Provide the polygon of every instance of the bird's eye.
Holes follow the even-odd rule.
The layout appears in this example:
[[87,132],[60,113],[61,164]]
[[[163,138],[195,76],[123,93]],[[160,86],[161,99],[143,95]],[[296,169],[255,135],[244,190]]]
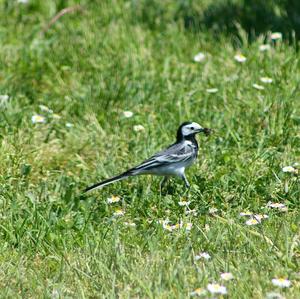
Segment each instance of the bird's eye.
[[194,130],[194,127],[191,127],[191,130]]

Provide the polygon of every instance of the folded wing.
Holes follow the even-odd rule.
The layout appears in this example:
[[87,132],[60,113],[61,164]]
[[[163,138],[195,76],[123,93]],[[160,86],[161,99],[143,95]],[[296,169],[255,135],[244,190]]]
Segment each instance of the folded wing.
[[183,163],[189,161],[189,160],[194,158],[195,152],[192,147],[186,146],[185,144],[181,143],[175,143],[165,150],[157,153],[137,166],[131,169],[131,171],[138,173],[156,168],[165,166],[169,164],[178,163]]

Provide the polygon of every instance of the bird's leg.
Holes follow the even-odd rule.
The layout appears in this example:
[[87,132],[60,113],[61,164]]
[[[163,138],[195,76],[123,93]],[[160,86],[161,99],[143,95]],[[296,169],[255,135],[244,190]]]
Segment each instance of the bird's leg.
[[160,185],[160,195],[162,195],[162,190],[168,179],[168,177],[167,176],[163,176],[165,177],[161,180]]
[[190,185],[184,173],[182,175],[182,179],[183,179],[185,184],[188,189],[190,189]]
[[183,192],[183,196],[185,196],[189,197],[190,187],[190,185],[184,173],[182,174],[182,178],[184,181],[185,185],[187,189]]

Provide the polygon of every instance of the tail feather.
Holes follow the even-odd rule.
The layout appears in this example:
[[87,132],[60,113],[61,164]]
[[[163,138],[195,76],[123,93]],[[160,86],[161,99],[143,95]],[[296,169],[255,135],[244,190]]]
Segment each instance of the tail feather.
[[131,171],[127,171],[121,174],[105,180],[88,187],[83,191],[85,193],[89,191],[95,190],[103,187],[110,184],[121,180],[126,179],[126,178],[134,175]]

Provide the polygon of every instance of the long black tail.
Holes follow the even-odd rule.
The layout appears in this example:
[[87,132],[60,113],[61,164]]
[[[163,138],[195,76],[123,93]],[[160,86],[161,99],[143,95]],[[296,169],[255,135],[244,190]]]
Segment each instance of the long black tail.
[[89,191],[101,188],[114,182],[116,182],[127,178],[128,177],[132,176],[135,174],[130,170],[121,174],[105,180],[101,182],[100,182],[88,187],[83,191],[84,193]]

